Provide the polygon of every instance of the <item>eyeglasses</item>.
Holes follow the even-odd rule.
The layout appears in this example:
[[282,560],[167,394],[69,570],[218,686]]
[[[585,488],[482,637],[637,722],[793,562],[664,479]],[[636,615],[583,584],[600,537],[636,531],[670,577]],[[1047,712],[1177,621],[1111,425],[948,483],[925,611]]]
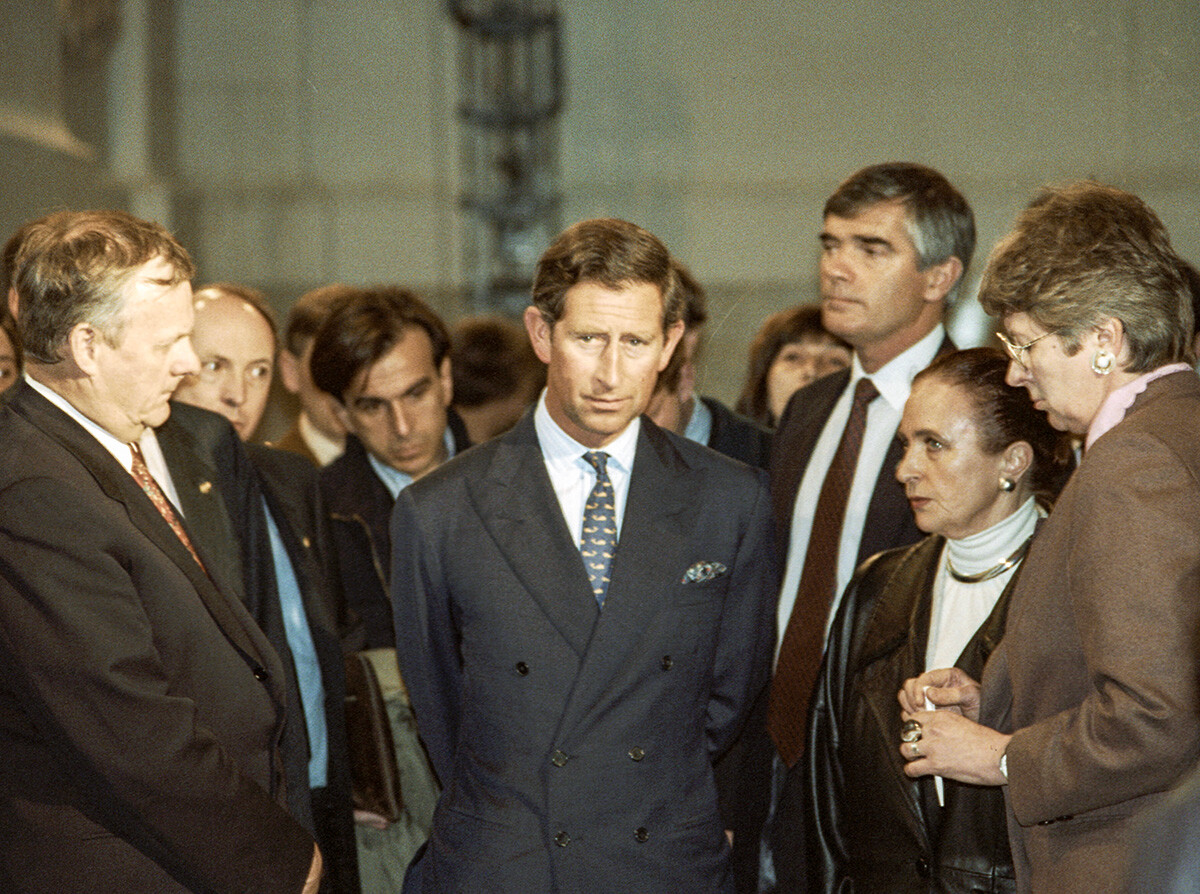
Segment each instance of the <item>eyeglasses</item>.
[[1020,366],[1025,369],[1028,369],[1024,359],[1026,354],[1032,346],[1042,339],[1043,339],[1054,333],[1048,331],[1024,344],[1016,344],[1012,342],[1001,332],[996,333],[997,337],[1002,341],[1010,357]]

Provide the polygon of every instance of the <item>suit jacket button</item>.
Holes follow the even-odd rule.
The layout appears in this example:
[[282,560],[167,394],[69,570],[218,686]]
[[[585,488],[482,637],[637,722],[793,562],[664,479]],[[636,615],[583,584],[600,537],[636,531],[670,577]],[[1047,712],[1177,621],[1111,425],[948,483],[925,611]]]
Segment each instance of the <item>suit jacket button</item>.
[[527,664],[523,661],[518,661],[515,665],[515,670],[519,675],[524,676],[529,673],[529,668]]
[[661,666],[663,671],[667,671],[671,669],[673,665],[673,661],[670,655],[665,655],[661,660]]
[[256,665],[253,670],[254,677],[261,682],[265,682],[270,676],[268,671],[264,667]]
[[570,842],[570,836],[564,831],[560,831],[554,836],[554,840],[557,845],[564,848],[568,846]]
[[640,761],[644,758],[645,753],[643,748],[639,746],[633,746],[628,753],[629,758],[635,762]]
[[930,875],[930,863],[925,857],[921,857],[916,860],[916,870],[918,875],[923,878],[928,878]]
[[640,827],[635,830],[634,836],[636,841],[640,843],[643,843],[647,841],[649,837],[649,831],[644,827]]
[[562,767],[566,765],[570,757],[560,750],[555,750],[551,757],[551,762],[557,767]]

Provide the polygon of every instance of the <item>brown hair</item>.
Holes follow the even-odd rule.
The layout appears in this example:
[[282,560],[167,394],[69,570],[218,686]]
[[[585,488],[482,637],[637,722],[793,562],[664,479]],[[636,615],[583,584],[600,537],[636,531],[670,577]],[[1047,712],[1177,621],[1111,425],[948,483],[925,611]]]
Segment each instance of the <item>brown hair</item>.
[[988,454],[998,454],[1015,442],[1023,441],[1029,444],[1034,454],[1028,473],[1032,492],[1048,507],[1053,503],[1073,468],[1073,457],[1069,435],[1053,429],[1045,414],[1035,410],[1026,388],[1007,385],[1008,356],[1001,350],[988,347],[955,351],[940,355],[914,378],[914,385],[923,380],[936,378],[961,389],[968,394],[975,409],[974,423],[984,450]]
[[1002,319],[1023,312],[1045,330],[1058,335],[1067,354],[1078,352],[1084,333],[1107,318],[1121,320],[1130,354],[1127,372],[1142,373],[1173,361],[1190,359],[1193,322],[1190,296],[1182,271],[1182,263],[1170,245],[1168,233],[1156,214],[1137,196],[1090,180],[1046,189],[1022,212],[1013,231],[994,248],[981,285],[980,300],[985,311]]
[[566,292],[580,282],[594,282],[616,290],[630,283],[647,283],[658,287],[662,298],[664,332],[683,317],[684,304],[670,255],[663,243],[646,230],[626,221],[614,219],[594,219],[580,222],[566,229],[543,254],[537,266],[532,291],[532,303],[551,327],[562,316]]
[[27,225],[16,256],[13,281],[18,293],[18,324],[25,355],[44,363],[58,363],[70,331],[79,323],[90,322],[110,345],[119,344],[125,324],[123,288],[137,269],[160,257],[171,267],[171,276],[160,284],[171,287],[190,279],[194,273],[192,261],[181,245],[159,224],[139,219],[122,211],[58,212]]
[[315,335],[310,365],[313,381],[318,387],[341,401],[359,374],[375,363],[402,339],[406,330],[415,327],[422,329],[431,340],[434,366],[440,366],[449,351],[450,338],[441,318],[412,292],[396,286],[377,286],[354,290],[332,309]]
[[802,305],[779,311],[771,316],[763,323],[750,346],[748,368],[744,385],[735,407],[737,411],[769,427],[774,427],[778,421],[772,417],[769,405],[767,383],[769,370],[781,350],[787,345],[810,340],[845,346],[848,350],[852,350],[848,344],[824,328],[819,305]]
[[357,293],[353,287],[338,283],[333,283],[310,290],[297,299],[290,310],[285,325],[283,342],[284,348],[298,358],[303,354],[307,346],[333,308]]

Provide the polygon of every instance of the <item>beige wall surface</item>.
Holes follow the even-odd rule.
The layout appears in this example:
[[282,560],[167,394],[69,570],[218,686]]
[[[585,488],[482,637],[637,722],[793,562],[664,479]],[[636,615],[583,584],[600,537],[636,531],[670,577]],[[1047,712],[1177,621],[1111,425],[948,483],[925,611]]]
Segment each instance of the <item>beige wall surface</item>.
[[[1193,0],[1011,0],[990,4],[926,0],[902,4],[841,0],[821,4],[699,0],[562,0],[568,97],[561,124],[562,222],[608,213],[637,221],[660,235],[710,288],[713,320],[704,389],[727,399],[736,394],[747,344],[760,319],[785,303],[815,298],[816,232],[823,200],[842,178],[865,163],[898,159],[919,160],[941,169],[964,191],[977,212],[980,240],[971,279],[974,284],[988,250],[1041,182],[1092,176],[1140,193],[1162,215],[1183,255],[1200,261],[1200,22]],[[455,296],[463,283],[463,220],[458,209],[457,36],[444,4],[435,0],[173,0],[174,160],[157,173],[172,198],[173,224],[198,258],[202,279],[239,279],[268,287],[281,306],[312,285],[332,280],[405,282],[433,296],[449,316],[462,309]],[[46,0],[4,0],[6,5],[39,10],[25,20],[44,29]],[[6,18],[4,42],[21,41],[19,19]],[[118,89],[126,72],[109,71]],[[18,157],[0,142],[0,157]]]

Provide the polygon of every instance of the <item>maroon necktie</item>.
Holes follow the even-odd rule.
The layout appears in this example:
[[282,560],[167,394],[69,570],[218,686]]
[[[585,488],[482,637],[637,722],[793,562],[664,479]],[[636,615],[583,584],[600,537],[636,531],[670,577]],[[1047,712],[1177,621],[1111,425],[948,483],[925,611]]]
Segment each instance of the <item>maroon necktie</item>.
[[167,498],[150,472],[138,445],[134,443],[129,443],[132,453],[131,474],[135,479],[182,543],[204,571],[203,563],[194,549],[187,534]]
[[815,686],[823,653],[825,630],[836,587],[839,546],[846,507],[864,435],[868,404],[880,393],[869,379],[863,377],[857,384],[850,413],[840,442],[820,490],[797,595],[782,641],[769,697],[768,729],[782,760],[790,768],[803,753],[807,711]]

